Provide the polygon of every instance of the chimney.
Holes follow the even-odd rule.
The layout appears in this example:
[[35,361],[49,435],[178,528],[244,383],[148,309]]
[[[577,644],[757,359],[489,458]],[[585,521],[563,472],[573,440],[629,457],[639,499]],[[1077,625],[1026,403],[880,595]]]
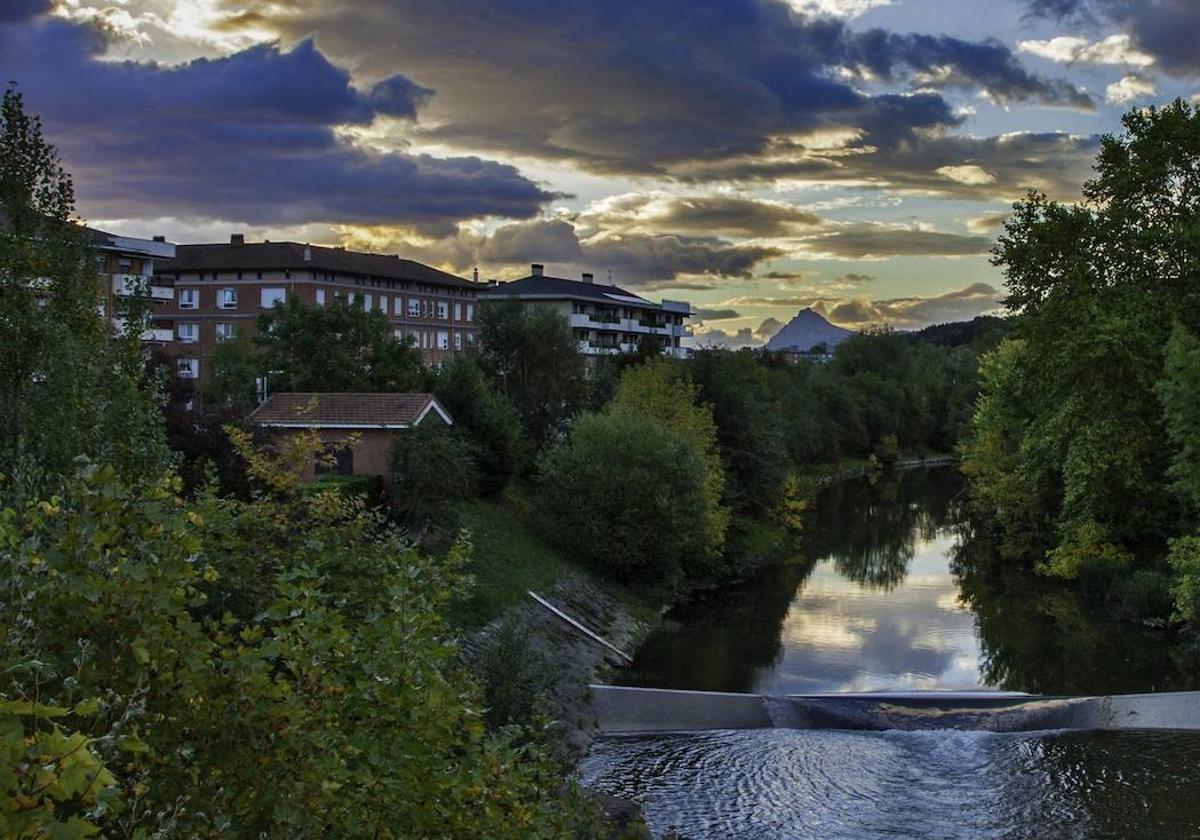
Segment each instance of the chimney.
[[230,244],[236,246],[241,246],[245,244],[244,237],[243,233],[232,233],[230,236]]
[[479,272],[476,266],[473,271],[473,281],[477,283],[479,282]]
[[304,262],[311,262],[312,258],[312,253],[310,245],[307,244],[304,246],[303,257]]
[[531,264],[531,272],[532,276],[543,276],[544,266],[541,264],[533,263],[535,264]]
[[153,235],[153,242],[161,242],[165,244],[166,240],[164,235]]
[[584,272],[582,275],[583,282],[588,284],[592,284],[594,280],[594,274],[589,272]]

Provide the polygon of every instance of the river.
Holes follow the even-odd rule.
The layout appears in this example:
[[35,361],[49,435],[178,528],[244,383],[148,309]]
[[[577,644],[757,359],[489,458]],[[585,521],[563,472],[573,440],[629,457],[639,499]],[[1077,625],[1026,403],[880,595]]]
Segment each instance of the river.
[[[926,689],[999,689],[1044,694],[1091,694],[1200,688],[1200,660],[1169,633],[1114,619],[1107,607],[995,559],[995,547],[971,532],[963,514],[963,479],[950,467],[838,482],[820,494],[795,556],[672,613],[615,681],[624,685],[779,694]],[[811,837],[1198,837],[1200,825],[1200,735],[1066,732],[1000,733],[950,731],[890,732],[778,730],[606,738],[599,741],[581,768],[584,784],[641,802],[656,836],[675,828],[684,837],[806,838]]]

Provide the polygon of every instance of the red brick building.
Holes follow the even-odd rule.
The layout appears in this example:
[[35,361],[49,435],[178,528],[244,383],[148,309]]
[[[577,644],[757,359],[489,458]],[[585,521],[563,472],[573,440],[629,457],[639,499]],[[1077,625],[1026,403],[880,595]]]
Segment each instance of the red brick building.
[[[427,422],[454,425],[450,416],[433,395],[418,393],[281,393],[272,395],[250,415],[249,422],[278,431],[317,429],[324,443],[339,443],[357,435],[355,446],[339,451],[337,465],[327,471],[347,475],[365,475],[381,477],[385,491],[390,494],[392,481],[392,448],[394,437]],[[317,464],[310,464],[303,477],[311,481],[317,473]]]
[[445,360],[476,342],[477,295],[482,286],[423,264],[395,256],[363,253],[290,242],[246,243],[240,234],[233,234],[229,244],[177,245],[174,259],[156,262],[156,282],[171,284],[174,297],[157,313],[156,326],[173,331],[169,350],[176,358],[179,375],[187,380],[204,377],[206,355],[215,343],[240,334],[254,334],[258,315],[270,309],[274,303],[296,297],[311,305],[323,305],[339,297],[363,308],[385,313],[397,337],[414,342],[431,364]]

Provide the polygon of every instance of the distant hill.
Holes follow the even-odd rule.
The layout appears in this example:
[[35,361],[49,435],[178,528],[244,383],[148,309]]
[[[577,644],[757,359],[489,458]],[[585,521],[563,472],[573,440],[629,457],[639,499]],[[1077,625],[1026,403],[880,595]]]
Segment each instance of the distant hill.
[[854,334],[852,331],[834,325],[809,307],[800,311],[778,332],[767,342],[767,350],[779,351],[807,352],[817,345],[825,344],[829,351]]
[[945,323],[933,325],[909,334],[914,341],[952,347],[980,344],[994,345],[1012,331],[1014,324],[1013,319],[991,316],[979,316],[970,321]]

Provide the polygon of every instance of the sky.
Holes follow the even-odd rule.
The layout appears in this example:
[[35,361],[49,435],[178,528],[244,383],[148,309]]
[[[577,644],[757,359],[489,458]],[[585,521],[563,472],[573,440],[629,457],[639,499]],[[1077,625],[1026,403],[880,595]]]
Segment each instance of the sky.
[[995,311],[1004,294],[1002,274],[988,253],[1012,203],[1034,188],[1062,201],[1076,200],[1104,133],[1119,132],[1123,112],[1180,98],[1200,102],[1200,3],[1195,0],[203,0],[0,0],[0,74],[15,81],[74,176],[79,212],[91,225],[133,236],[163,235],[179,243],[227,241],[230,232],[400,254],[469,277],[515,279],[538,261],[554,276],[578,277],[582,271],[653,298],[691,301],[701,344],[759,344],[804,306],[843,326],[909,329]]

